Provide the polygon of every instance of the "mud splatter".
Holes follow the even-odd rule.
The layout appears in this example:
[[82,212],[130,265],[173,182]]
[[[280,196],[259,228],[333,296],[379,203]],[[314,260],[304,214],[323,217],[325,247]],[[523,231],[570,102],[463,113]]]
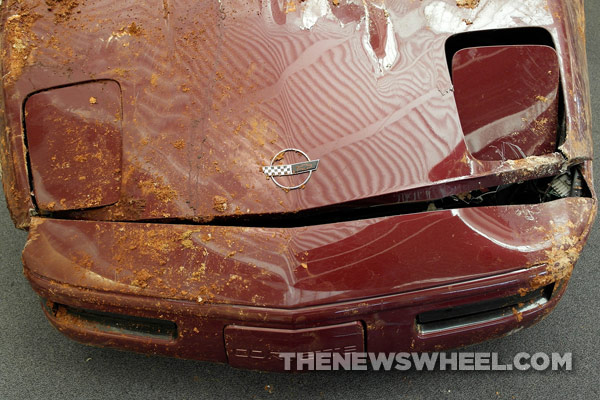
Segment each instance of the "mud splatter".
[[224,212],[226,211],[228,206],[226,198],[222,196],[218,195],[217,195],[213,197],[213,209],[216,211],[220,212]]
[[590,228],[595,217],[597,209],[595,207],[590,214],[590,219],[585,230],[580,236],[569,232],[575,227],[572,221],[564,226],[558,226],[553,229],[552,236],[547,237],[553,242],[551,249],[546,252],[547,259],[545,261],[547,265],[546,274],[537,276],[530,282],[530,287],[534,290],[564,279],[569,279],[572,273],[575,264],[581,252]]
[[142,180],[138,182],[138,186],[142,191],[143,195],[146,196],[152,193],[156,198],[164,203],[170,202],[178,196],[176,191],[169,186],[165,184],[162,177],[158,176],[153,179]]
[[135,278],[131,283],[132,285],[137,286],[141,288],[145,288],[148,286],[148,282],[153,276],[154,275],[150,274],[148,270],[144,269],[140,270],[135,273]]
[[185,145],[185,141],[182,139],[180,139],[174,142],[173,143],[173,147],[179,150],[184,149],[186,144]]
[[9,49],[7,54],[2,55],[4,67],[6,85],[11,84],[17,80],[26,66],[33,64],[35,51],[38,47],[34,44],[38,39],[37,35],[32,31],[32,25],[42,16],[36,13],[26,12],[19,13],[8,17],[4,28],[4,32]]
[[68,21],[71,17],[75,10],[79,6],[79,2],[74,0],[46,0],[45,2],[47,6],[49,11],[54,13],[54,17],[55,23],[60,23]]
[[522,313],[517,310],[517,309],[513,307],[512,310],[512,312],[515,317],[517,321],[517,322],[521,322],[523,320],[523,316]]
[[134,22],[132,22],[126,29],[125,27],[125,31],[132,36],[141,36],[144,32],[141,26],[138,25]]
[[456,0],[456,4],[458,7],[465,8],[474,9],[479,5],[480,1],[481,0]]

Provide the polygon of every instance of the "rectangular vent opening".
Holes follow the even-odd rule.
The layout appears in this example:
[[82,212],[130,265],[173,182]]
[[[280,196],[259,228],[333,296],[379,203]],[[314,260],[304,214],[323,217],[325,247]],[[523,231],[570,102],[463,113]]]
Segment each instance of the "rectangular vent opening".
[[173,340],[177,337],[177,325],[173,322],[165,320],[125,315],[78,308],[68,306],[43,300],[43,304],[47,311],[57,319],[72,323],[87,329],[98,330],[110,333],[116,333],[134,336],[147,337],[158,339]]
[[417,315],[416,322],[419,333],[426,334],[448,330],[491,321],[515,314],[524,312],[544,305],[550,300],[554,287],[554,283],[549,285],[529,292],[524,295],[518,294],[512,296],[463,305],[444,309],[428,311]]
[[473,47],[492,46],[500,46],[537,45],[548,46],[556,49],[552,35],[547,29],[539,27],[520,27],[516,28],[499,29],[485,30],[480,30],[455,34],[449,37],[445,44],[445,49],[449,71],[451,71],[452,61],[455,54],[462,49]]

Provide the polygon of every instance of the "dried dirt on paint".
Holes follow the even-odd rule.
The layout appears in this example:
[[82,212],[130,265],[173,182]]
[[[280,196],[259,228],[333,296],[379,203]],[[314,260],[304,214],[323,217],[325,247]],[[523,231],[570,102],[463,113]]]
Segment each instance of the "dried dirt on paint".
[[46,0],[45,3],[47,6],[48,11],[53,12],[54,16],[55,23],[59,23],[64,22],[69,20],[74,12],[76,12],[76,9],[79,5],[79,1],[71,0]]
[[227,202],[227,198],[224,197],[219,195],[217,195],[213,197],[213,209],[216,211],[220,212],[224,212],[226,211],[228,206]]
[[[586,224],[586,228],[581,235],[576,235],[572,233],[576,228],[576,224],[570,220],[564,225],[558,226],[554,226],[547,239],[552,241],[552,248],[546,252],[547,257],[546,262],[547,266],[545,275],[536,276],[530,283],[531,288],[534,290],[564,279],[568,279],[581,252],[590,228],[597,211],[596,205],[590,212],[590,219]],[[585,202],[585,199],[579,199],[575,200]]]
[[138,187],[141,189],[144,196],[153,195],[160,201],[164,203],[168,203],[177,197],[177,192],[168,185],[164,183],[164,179],[160,176],[156,176],[152,179],[140,180],[138,183]]
[[[243,252],[244,248],[235,245],[236,240],[231,234],[231,230],[226,228],[211,230],[212,235],[207,228],[192,229],[181,232],[168,226],[154,229],[146,229],[141,225],[127,229],[119,229],[109,233],[116,239],[111,248],[114,264],[120,266],[117,270],[117,278],[120,282],[127,283],[142,290],[158,293],[162,296],[190,300],[201,303],[210,302],[227,287],[242,291],[247,289],[250,282],[236,273],[237,261],[227,261],[231,267],[228,273],[224,273],[225,252],[233,248],[229,254]],[[208,236],[218,241],[222,253],[219,261],[209,257],[210,253],[202,244]],[[207,266],[209,262],[213,263],[211,269]],[[176,264],[183,260],[185,264]]]
[[457,0],[456,3],[458,7],[465,8],[473,9],[477,7],[479,5],[480,1],[481,0]]
[[8,17],[4,28],[6,41],[8,46],[8,54],[4,50],[2,55],[6,84],[11,84],[19,78],[25,66],[32,64],[35,58],[35,51],[37,47],[35,43],[39,37],[32,31],[32,26],[37,20],[41,18],[39,14],[23,10],[21,12]]
[[135,278],[131,283],[132,285],[137,286],[141,288],[145,288],[148,286],[148,282],[153,276],[147,269],[143,269],[139,271],[138,271],[134,274]]
[[184,149],[185,147],[185,141],[182,139],[180,139],[174,142],[173,143],[173,147],[179,150]]

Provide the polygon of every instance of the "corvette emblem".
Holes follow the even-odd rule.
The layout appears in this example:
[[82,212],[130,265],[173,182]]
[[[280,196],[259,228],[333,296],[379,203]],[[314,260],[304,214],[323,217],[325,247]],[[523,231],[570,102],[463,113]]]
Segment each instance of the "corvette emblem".
[[[288,148],[281,151],[274,156],[269,166],[263,166],[262,169],[263,173],[267,176],[279,187],[286,190],[294,190],[302,187],[310,180],[313,171],[317,169],[320,160],[311,160],[306,153],[298,149]],[[295,186],[287,186],[283,185],[276,180],[275,177],[297,175],[307,173],[309,174],[303,182]],[[307,159],[305,162],[283,165],[274,165],[275,162],[282,159],[284,154],[288,152],[295,152],[300,154]]]

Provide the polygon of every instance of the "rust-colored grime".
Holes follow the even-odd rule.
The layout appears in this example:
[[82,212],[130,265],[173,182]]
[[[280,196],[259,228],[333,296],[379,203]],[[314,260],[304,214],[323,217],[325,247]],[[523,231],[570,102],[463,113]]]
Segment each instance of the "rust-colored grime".
[[156,176],[153,178],[138,181],[138,186],[141,190],[144,196],[151,195],[155,196],[158,200],[164,203],[168,203],[177,198],[177,192],[168,185],[164,183],[164,179],[160,176]]
[[180,238],[182,246],[185,248],[190,249],[195,249],[196,247],[194,244],[193,240],[191,238],[194,233],[201,232],[201,230],[188,230],[182,234]]
[[[191,229],[180,234],[167,226],[162,229],[154,230],[139,229],[128,231],[118,231],[113,258],[116,265],[121,265],[124,271],[132,271],[130,284],[143,289],[151,289],[172,297],[180,297],[202,303],[209,302],[226,287],[238,280],[243,283],[242,278],[235,274],[226,274],[222,276],[208,275],[206,261],[209,252],[199,244],[202,239],[198,233],[206,231],[206,229]],[[172,264],[176,261],[172,257],[182,252],[190,254],[194,262],[178,266]],[[146,267],[138,270],[137,265],[142,257],[145,261]],[[224,235],[214,235],[222,239]]]
[[[190,228],[184,231],[171,225],[154,226],[158,229],[147,229],[146,224],[120,225],[121,229],[111,225],[89,223],[85,229],[100,243],[106,243],[106,257],[92,259],[93,255],[85,248],[73,248],[65,253],[66,265],[70,265],[73,271],[71,284],[80,285],[103,290],[185,300],[201,303],[210,302],[224,291],[243,292],[248,291],[252,282],[248,276],[248,271],[257,271],[257,284],[266,277],[261,270],[251,266],[245,266],[233,258],[238,254],[244,252],[246,244],[237,239],[243,228],[218,227],[208,227]],[[42,218],[32,218],[35,222],[32,226],[26,249],[40,244],[40,230],[47,220]],[[259,292],[251,296],[253,302],[260,304],[262,297]],[[113,266],[108,270],[103,270],[107,264]]]
[[220,212],[224,212],[226,211],[228,206],[227,199],[226,197],[218,195],[213,196],[213,209],[216,211]]
[[124,29],[125,32],[132,36],[140,36],[144,34],[144,31],[141,26],[133,22],[125,28]]
[[35,60],[35,52],[37,48],[37,43],[38,37],[32,30],[32,25],[42,17],[40,14],[30,11],[23,6],[19,13],[9,16],[6,21],[4,28],[5,39],[9,48],[3,51],[9,54],[2,54],[3,63],[4,79],[5,84],[9,85],[18,80],[25,66],[33,64]]
[[521,322],[523,320],[523,316],[521,312],[519,312],[514,306],[512,309],[513,316],[514,315],[517,322]]
[[173,143],[173,147],[179,150],[184,149],[186,144],[184,140],[183,139],[179,139],[174,142]]
[[569,280],[573,271],[576,262],[582,250],[596,215],[597,205],[594,203],[593,209],[591,210],[588,221],[586,221],[585,228],[580,235],[571,233],[576,226],[571,220],[565,225],[556,226],[552,221],[553,229],[548,235],[546,239],[551,240],[552,246],[546,253],[547,259],[545,260],[546,268],[546,274],[539,275],[532,279],[530,283],[531,290],[534,290],[562,280]]
[[55,23],[60,23],[65,22],[70,20],[73,13],[77,12],[76,10],[79,5],[79,1],[73,0],[45,0],[46,5],[48,10],[54,14],[54,19]]
[[474,9],[479,5],[480,1],[481,0],[456,0],[456,5],[459,7],[463,8]]
[[148,281],[154,276],[146,269],[142,269],[134,273],[135,279],[131,281],[131,285],[137,286],[141,288],[146,288],[148,285]]
[[[2,129],[4,119],[0,116],[0,128],[3,132],[0,135],[0,170],[2,178],[2,183],[8,208],[11,210],[11,217],[16,227],[22,229],[28,227],[28,220],[27,209],[21,205],[26,200],[22,194],[22,191],[18,189],[15,175],[15,171],[12,167],[11,148],[8,139],[11,133],[8,125]],[[3,101],[2,91],[0,87],[0,107]]]

